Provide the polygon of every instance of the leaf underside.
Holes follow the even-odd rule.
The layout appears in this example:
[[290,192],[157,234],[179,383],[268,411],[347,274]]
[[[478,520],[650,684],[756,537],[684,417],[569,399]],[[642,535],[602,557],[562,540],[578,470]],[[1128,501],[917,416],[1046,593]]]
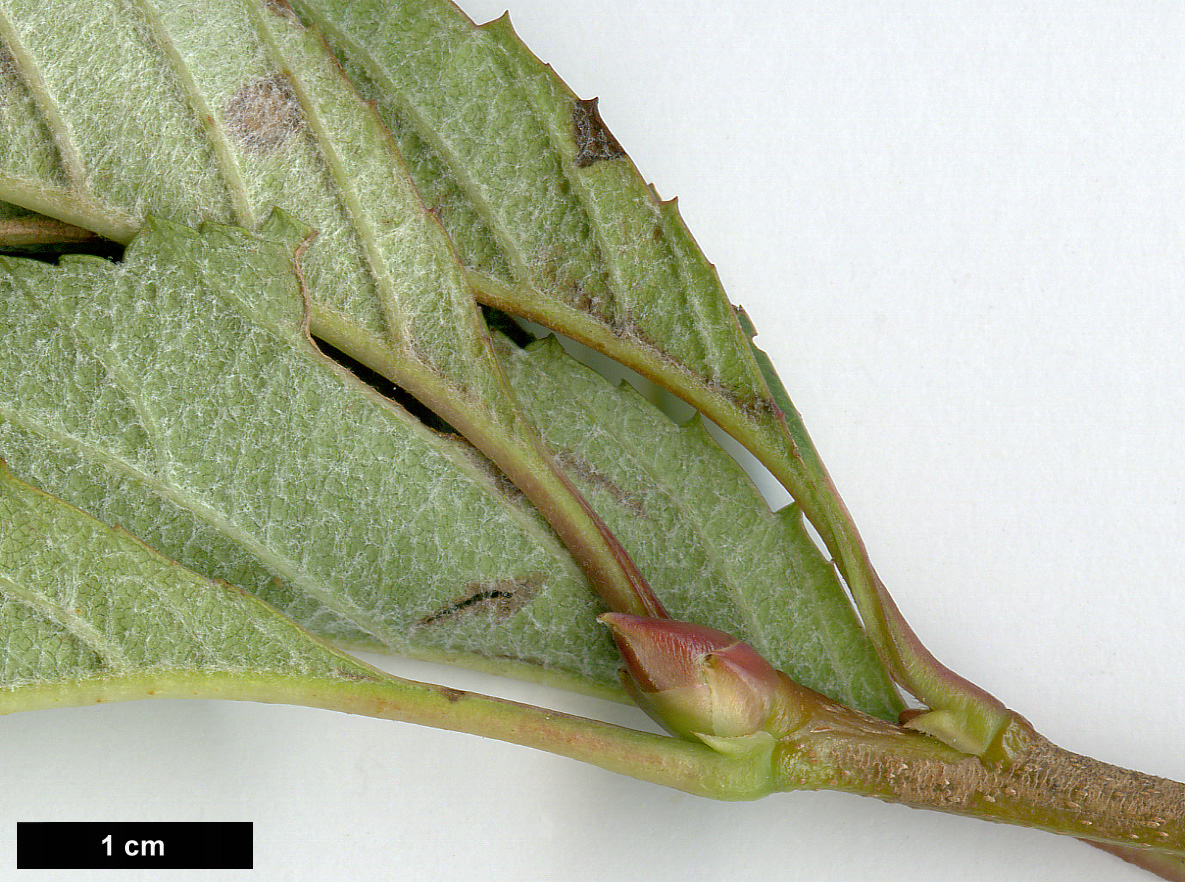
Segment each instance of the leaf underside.
[[[45,489],[129,529],[188,567],[235,582],[336,641],[562,680],[577,688],[615,689],[616,655],[594,618],[598,609],[571,558],[535,513],[465,443],[437,436],[318,357],[301,327],[301,285],[313,329],[365,364],[427,378],[448,398],[524,444],[516,391],[574,482],[589,496],[677,616],[733,627],[804,683],[877,715],[892,716],[899,706],[828,565],[810,543],[794,509],[773,515],[699,427],[675,427],[635,397],[582,374],[554,349],[503,353],[515,392],[509,391],[473,305],[469,283],[512,289],[520,306],[533,297],[596,323],[768,424],[777,413],[742,330],[671,203],[658,203],[586,102],[578,102],[500,23],[478,30],[449,3],[329,4],[322,25],[354,82],[348,84],[316,31],[305,30],[285,4],[218,0],[47,5],[0,1],[0,198],[128,242],[150,214],[159,216],[116,269],[98,260],[66,259],[60,271],[15,261],[0,268],[5,323],[15,329],[0,392],[0,457]],[[276,204],[318,231],[293,276],[291,258],[301,233],[267,217]],[[217,228],[197,238],[168,224],[236,223],[265,237]],[[353,53],[350,27],[377,38],[381,57]],[[673,480],[695,462],[700,500]]]
[[[745,343],[712,271],[682,226],[672,204],[661,203],[642,180],[597,115],[594,102],[580,101],[518,41],[506,17],[479,28],[451,3],[350,1],[294,4],[321,27],[362,95],[373,101],[407,157],[418,187],[437,212],[468,267],[591,316],[617,335],[629,335],[754,406],[767,395],[761,373],[752,369]],[[472,133],[483,125],[498,128],[496,151]]]
[[698,415],[679,427],[625,382],[613,389],[603,377],[569,357],[553,338],[522,350],[507,348],[504,362],[517,394],[531,412],[548,414],[540,432],[570,476],[622,541],[668,605],[684,618],[707,623],[745,639],[792,678],[877,716],[894,719],[901,706],[859,625],[833,568],[808,537],[800,510],[795,504],[773,513],[738,464],[713,441]]
[[478,27],[448,0],[292,0],[304,20],[319,27],[356,88],[373,105],[399,145],[416,184],[454,242],[480,300],[536,321],[603,351],[677,393],[741,438],[796,496],[815,483],[825,483],[825,473],[796,409],[773,386],[749,343],[753,328],[735,314],[715,272],[681,219],[675,201],[662,201],[599,118],[596,99],[581,100],[520,41],[507,16]]
[[[13,469],[50,491],[136,533],[166,554],[205,574],[239,583],[316,631],[339,641],[496,668],[501,660],[541,678],[548,672],[593,690],[615,683],[616,656],[594,619],[599,609],[571,561],[538,518],[461,442],[432,432],[317,353],[303,329],[300,293],[289,257],[301,233],[278,219],[265,239],[233,228],[213,228],[201,236],[165,222],[150,223],[118,266],[95,258],[65,258],[59,268],[20,259],[0,263],[0,308],[15,327],[0,383],[0,450]],[[506,345],[506,363],[523,400],[549,412],[547,439],[682,618],[727,622],[801,681],[875,714],[893,713],[893,697],[827,564],[809,542],[795,510],[772,514],[732,460],[696,425],[677,427],[630,389],[617,390],[549,344],[518,352]],[[712,491],[698,494],[681,484],[689,469]]]
[[[178,508],[241,549],[223,565],[240,568],[247,586],[267,599],[307,595],[380,643],[401,651],[419,620],[490,584],[557,585],[527,615],[473,618],[454,628],[419,632],[419,643],[448,652],[498,645],[510,657],[545,657],[588,678],[606,681],[611,667],[608,650],[589,660],[577,650],[603,641],[592,619],[598,607],[564,555],[535,520],[505,498],[459,444],[438,437],[318,355],[303,332],[300,296],[290,262],[291,246],[223,228],[202,238],[162,223],[147,230],[118,267],[94,258],[65,259],[60,270],[31,262],[12,263],[3,275],[4,311],[18,329],[5,365],[3,415],[12,435],[3,454],[19,470],[13,450],[33,469],[46,446],[64,447],[71,458],[108,473],[149,509],[138,515],[137,526],[168,554],[198,542],[172,514],[174,540],[151,529],[157,509]],[[127,503],[108,498],[112,519],[132,528]],[[56,483],[68,485],[80,476],[65,471]],[[234,297],[239,286],[251,302]],[[245,552],[263,564],[242,561]]]
[[256,598],[228,584],[205,579],[169,561],[125,531],[111,528],[21,481],[0,466],[0,614],[6,638],[0,650],[0,713],[76,702],[74,695],[84,692],[92,702],[120,696],[123,684],[135,680],[143,696],[173,688],[208,694],[233,687],[237,680],[267,678],[288,683],[329,685],[381,679],[380,673],[309,635]]

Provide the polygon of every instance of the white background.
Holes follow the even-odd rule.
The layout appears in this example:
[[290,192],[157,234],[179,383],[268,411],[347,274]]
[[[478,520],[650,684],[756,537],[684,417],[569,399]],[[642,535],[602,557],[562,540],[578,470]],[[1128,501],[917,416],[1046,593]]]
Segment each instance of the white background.
[[[600,95],[603,118],[663,196],[678,195],[684,215],[735,301],[746,305],[907,618],[939,659],[1016,707],[1058,744],[1113,762],[1185,780],[1184,436],[1185,196],[1185,13],[1177,3],[883,2],[601,0],[593,5],[516,0],[512,18],[525,41],[584,97]],[[3,817],[12,820],[254,820],[258,879],[549,880],[801,879],[806,880],[1138,880],[1147,875],[1073,841],[834,794],[786,794],[750,804],[714,804],[511,745],[306,709],[193,702],[143,703],[12,716],[3,720]],[[633,723],[632,711],[462,673],[416,669],[418,675]],[[500,15],[507,0],[468,0],[462,4],[479,22]],[[248,873],[176,874],[177,878],[240,878]]]

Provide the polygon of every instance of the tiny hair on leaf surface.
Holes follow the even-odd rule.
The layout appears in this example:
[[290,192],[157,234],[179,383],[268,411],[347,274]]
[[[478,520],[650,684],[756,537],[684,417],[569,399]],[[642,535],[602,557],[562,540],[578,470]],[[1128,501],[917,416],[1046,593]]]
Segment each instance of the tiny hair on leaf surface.
[[[1043,733],[1078,752],[1181,779],[1180,546],[1183,485],[1174,451],[1183,409],[1178,341],[1181,322],[1179,124],[1162,112],[1180,89],[1153,61],[1181,39],[1180,24],[1090,7],[1073,15],[1011,3],[984,13],[859,5],[696,9],[660,0],[603,4],[595,17],[524,0],[512,10],[518,34],[584,98],[599,95],[604,122],[663,196],[679,194],[682,215],[717,266],[733,301],[744,304],[865,533],[878,566],[910,621],[936,655],[1024,712]],[[793,872],[812,879],[937,877],[1038,879],[1055,867],[1077,879],[1146,878],[1144,874],[1066,840],[826,794],[796,794],[749,805],[719,805],[630,782],[548,756],[456,735],[290,709],[205,704],[177,706],[128,705],[6,718],[25,763],[10,774],[9,816],[122,807],[131,814],[159,804],[156,786],[180,775],[211,819],[240,814],[277,828],[277,873],[384,873],[395,848],[413,876],[548,878],[579,861],[591,878],[735,873],[738,866],[777,878],[787,875],[786,841],[793,841]],[[510,683],[519,699],[547,705],[581,701]],[[501,15],[500,5],[463,3],[477,22]],[[89,736],[101,761],[82,767],[76,744]],[[473,675],[432,671],[417,676],[466,686]],[[382,846],[340,850],[361,831]],[[641,726],[627,708],[608,707],[607,716]],[[192,805],[160,808],[191,820]],[[46,783],[37,765],[64,771]]]

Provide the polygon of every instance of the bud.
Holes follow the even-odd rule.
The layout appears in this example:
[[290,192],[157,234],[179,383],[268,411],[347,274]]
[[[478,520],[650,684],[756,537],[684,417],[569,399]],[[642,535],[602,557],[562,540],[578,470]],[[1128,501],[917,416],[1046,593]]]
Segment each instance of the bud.
[[720,630],[684,622],[609,612],[598,619],[610,627],[626,666],[621,672],[623,686],[639,706],[667,730],[683,738],[695,736],[721,750],[729,749],[720,739],[747,740],[762,733],[777,736],[795,728],[804,715],[796,699],[795,685],[746,643]]

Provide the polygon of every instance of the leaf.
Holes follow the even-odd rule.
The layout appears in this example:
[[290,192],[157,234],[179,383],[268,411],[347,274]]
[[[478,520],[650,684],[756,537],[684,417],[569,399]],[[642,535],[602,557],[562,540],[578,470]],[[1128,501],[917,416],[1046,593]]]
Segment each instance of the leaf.
[[[796,411],[780,412],[715,273],[683,224],[674,202],[661,202],[602,123],[593,100],[579,100],[517,37],[505,16],[480,28],[445,0],[299,2],[293,5],[322,28],[351,79],[377,109],[399,143],[416,183],[445,225],[483,300],[585,342],[674,390],[761,449],[762,458],[779,457],[801,485],[805,434],[791,442],[782,418],[797,420]],[[484,126],[494,130],[484,137],[473,137]]]
[[[791,492],[828,547],[860,610],[866,629],[890,675],[936,712],[912,724],[962,750],[983,754],[1015,718],[999,701],[938,663],[918,640],[873,570],[866,550],[795,412],[779,408],[719,282],[670,205],[661,207],[595,114],[595,103],[580,102],[526,50],[504,23],[478,29],[449,2],[414,0],[389,7],[325,5],[323,27],[340,42],[346,33],[346,67],[382,86],[367,106],[339,74],[317,36],[296,21],[288,5],[213,3],[213,21],[148,1],[110,7],[103,21],[114,48],[99,63],[51,48],[60,27],[80,33],[93,22],[13,1],[0,33],[38,112],[28,119],[31,138],[47,132],[57,146],[63,183],[23,170],[0,179],[0,196],[33,209],[69,203],[80,216],[131,228],[156,199],[167,213],[188,223],[231,206],[243,223],[252,223],[249,163],[239,154],[273,153],[307,125],[324,186],[312,186],[313,202],[344,208],[355,257],[369,270],[360,284],[311,286],[315,330],[408,389],[492,459],[539,508],[610,608],[649,615],[667,614],[634,563],[541,448],[500,372],[448,241],[417,195],[407,171],[374,112],[384,93],[410,115],[418,139],[404,149],[427,145],[471,199],[507,255],[513,297],[487,299],[572,334],[665,384],[742,440]],[[128,129],[159,96],[164,122],[166,168]],[[219,64],[206,64],[206,28],[221,45]],[[376,61],[358,43],[376,27],[381,40]],[[540,291],[548,306],[538,313],[515,303]],[[262,55],[276,71],[261,78],[246,71]],[[128,88],[128,77],[144,77],[149,98]],[[486,118],[494,122],[491,138],[473,136]],[[336,268],[336,251],[322,251],[323,259]],[[217,75],[232,57],[233,76]],[[392,128],[407,121],[388,112]]]
[[[127,240],[149,212],[186,224],[232,220],[254,230],[275,203],[324,232],[301,259],[314,332],[402,386],[463,433],[526,492],[561,536],[597,591],[618,608],[652,612],[659,609],[644,580],[546,457],[502,377],[452,245],[421,201],[396,149],[374,112],[350,87],[317,35],[305,29],[283,4],[221,0],[192,7],[146,1],[107,4],[97,19],[91,8],[71,7],[63,14],[18,0],[0,11],[0,29],[17,73],[32,96],[26,138],[49,137],[61,162],[56,176],[39,167],[20,167],[0,178],[0,197]],[[98,59],[82,49],[58,52],[58,40],[88,46],[98,31],[106,48]],[[157,132],[160,142],[143,139],[142,131]]]
[[[910,868],[910,874],[916,876],[918,872],[914,864],[908,864]],[[979,441],[982,436],[982,430],[980,429],[976,434],[976,438],[971,440],[975,441]],[[665,852],[660,849],[655,849],[655,854],[663,854],[670,855],[672,852]],[[979,425],[979,418],[983,415],[981,414],[976,416],[974,421],[978,427]],[[1146,726],[1146,719],[1141,717],[1141,726]],[[1146,736],[1146,729],[1141,729],[1141,734]],[[518,839],[515,839],[515,843],[519,843]],[[863,69],[863,65],[861,65],[861,69]],[[670,870],[670,867],[665,868]],[[911,528],[912,530],[912,523]]]
[[[219,575],[238,576],[267,598],[299,607],[309,597],[379,643],[405,652],[415,642],[423,651],[544,660],[559,673],[610,683],[616,664],[594,619],[598,608],[566,554],[532,516],[507,499],[460,445],[436,435],[317,354],[303,331],[299,294],[287,245],[225,228],[202,236],[156,221],[117,266],[95,258],[65,258],[60,269],[21,260],[2,265],[3,313],[14,329],[0,384],[0,413],[8,425],[3,457],[57,477],[53,488],[85,502],[116,488],[122,497],[102,502],[111,516],[198,566],[232,542],[243,550],[218,560]],[[417,622],[495,585],[512,586],[530,601],[502,614],[461,617],[448,629],[416,628]],[[69,468],[77,461],[100,475],[94,488]],[[298,596],[281,601],[268,576],[279,576]],[[210,530],[224,537],[208,549],[201,547]],[[64,449],[67,458],[42,459],[47,449]],[[244,552],[262,562],[264,569],[243,559]]]
[[[820,535],[846,581],[880,657],[896,681],[938,713],[914,724],[958,748],[982,754],[1014,718],[998,700],[941,665],[918,640],[872,567],[867,551],[801,420],[769,364],[751,344],[752,324],[739,321],[711,267],[680,219],[675,204],[658,200],[600,119],[595,100],[580,100],[520,42],[505,17],[478,28],[449,0],[324,0],[294,0],[298,10],[322,27],[348,73],[400,137],[404,154],[430,154],[411,166],[422,190],[468,206],[441,216],[469,267],[478,298],[588,344],[681,396],[745,445],[791,493]],[[496,121],[496,146],[473,134],[486,118]],[[501,256],[482,262],[494,249]]]
[[151,698],[210,698],[291,703],[483,734],[520,744],[545,747],[597,765],[648,778],[647,767],[660,768],[659,780],[699,795],[711,795],[727,758],[688,743],[460,690],[396,678],[362,663],[312,636],[254,597],[227,584],[204,579],[165,558],[120,528],[113,528],[19,480],[0,461],[0,619],[8,636],[0,650],[0,713]]
[[170,562],[123,530],[113,529],[21,481],[0,464],[0,619],[6,638],[0,651],[0,712],[160,695],[242,695],[256,682],[269,689],[333,688],[333,684],[380,680],[384,675],[312,637],[252,596],[228,584],[205,579]]
[[[191,5],[146,2],[57,7],[11,3],[2,29],[17,61],[14,68],[33,94],[21,133],[28,139],[53,134],[44,150],[60,157],[58,174],[45,174],[45,163],[33,163],[22,139],[11,138],[3,144],[10,166],[24,158],[25,165],[9,172],[2,185],[12,197],[97,207],[88,226],[126,242],[149,212],[193,227],[205,222],[234,222],[256,230],[277,203],[315,228],[319,234],[301,261],[318,323],[328,326],[331,341],[345,349],[387,350],[384,355],[424,366],[491,420],[511,412],[447,238],[426,212],[390,141],[311,35],[276,7],[227,1]],[[99,32],[105,52],[97,54],[71,35]],[[501,418],[500,427],[509,431],[514,418]]]
[[805,531],[800,510],[793,504],[774,514],[734,459],[713,442],[698,416],[679,427],[626,383],[613,390],[602,376],[572,360],[553,338],[520,351],[504,346],[504,363],[518,396],[531,412],[549,414],[541,433],[557,458],[642,569],[676,618],[705,622],[743,639],[795,680],[873,715],[895,720],[901,706],[851,608],[830,562],[825,560]]
[[[506,495],[461,444],[431,432],[318,355],[303,330],[299,291],[289,255],[302,234],[276,219],[269,240],[224,227],[200,235],[164,222],[151,222],[117,266],[92,258],[65,258],[60,268],[21,260],[0,263],[0,311],[15,328],[0,376],[0,455],[47,490],[129,529],[163,552],[209,576],[233,580],[319,632],[352,645],[381,645],[403,653],[553,680],[585,691],[615,689],[617,658],[595,618],[599,610],[571,560],[531,512]],[[627,496],[645,498],[650,518],[617,518],[621,540],[662,574],[673,610],[688,619],[736,621],[812,687],[837,695],[872,713],[892,716],[897,704],[830,571],[807,540],[795,515],[775,518],[737,467],[700,429],[678,429],[637,395],[617,392],[556,350],[518,359],[519,387],[540,407],[556,408],[555,431],[599,439],[598,458],[622,457],[627,467],[603,465]],[[664,546],[701,559],[751,552],[758,560],[743,589],[708,561],[680,572],[660,568]],[[690,458],[722,489],[714,506],[671,495],[670,479]],[[715,519],[741,531],[704,533],[705,521]],[[589,407],[572,410],[570,396],[586,399]]]
[[[14,74],[30,94],[29,138],[41,133],[54,139],[64,171],[55,178],[24,168],[0,180],[0,191],[29,203],[72,202],[79,211],[98,205],[104,218],[129,217],[129,230],[148,209],[191,223],[200,218],[229,218],[257,227],[265,207],[277,199],[321,231],[301,262],[313,304],[312,325],[336,344],[403,383],[461,429],[540,503],[586,570],[595,555],[582,548],[590,531],[562,527],[571,516],[554,505],[567,483],[548,478],[552,465],[538,457],[533,439],[497,369],[450,247],[433,218],[441,213],[434,196],[432,215],[426,212],[393,146],[373,115],[337,73],[314,33],[304,30],[283,6],[217,2],[203,6],[199,17],[183,5],[145,3],[109,7],[103,37],[111,44],[100,63],[89,62],[83,51],[55,52],[60,33],[95,28],[89,15],[55,22],[51,34],[47,10],[13,3],[2,30],[11,48]],[[523,134],[509,127],[488,156],[513,163],[525,162]],[[128,123],[152,104],[165,142],[151,148]],[[499,201],[500,207],[533,216],[549,199],[531,195]],[[740,337],[728,305],[722,300],[723,333]],[[575,253],[591,245],[587,236],[555,244]],[[655,301],[655,317],[668,311],[656,290],[644,295]],[[472,172],[496,182],[475,156]],[[518,108],[523,125],[536,119],[530,108]],[[555,187],[554,175],[539,174],[539,186]],[[670,271],[670,261],[652,260],[656,272]],[[411,154],[413,164],[430,159],[429,150]],[[128,77],[138,77],[140,88],[128,88]],[[683,230],[681,242],[697,255]],[[526,74],[507,69],[511,81]]]
[[[64,15],[13,0],[0,22],[16,83],[27,97],[21,140],[44,141],[60,161],[54,173],[12,149],[0,186],[1,196],[125,239],[149,210],[183,222],[233,219],[252,227],[275,200],[322,231],[303,262],[316,333],[408,388],[492,458],[540,507],[598,589],[619,609],[651,605],[645,582],[579,499],[566,499],[570,486],[543,457],[498,370],[450,246],[436,222],[439,194],[425,181],[435,214],[426,212],[396,151],[371,111],[339,76],[314,33],[302,29],[284,6],[210,2],[198,16],[182,5],[142,2],[106,7],[100,23],[73,7]],[[453,176],[487,188],[485,211],[514,268],[529,265],[553,281],[563,278],[615,341],[650,341],[634,367],[701,377],[703,389],[734,407],[731,418],[706,408],[726,429],[757,421],[780,440],[785,427],[714,275],[670,206],[662,208],[597,126],[593,108],[575,101],[503,27],[477,31],[451,4],[418,3],[402,10],[403,38],[435,28],[428,43],[399,57],[402,63],[426,53],[416,74],[434,93],[465,105],[421,109],[444,128],[430,137],[438,152],[456,140]],[[572,113],[612,156],[594,163],[571,138]],[[492,149],[474,150],[478,114],[499,120]],[[801,482],[791,485],[827,539],[831,534]],[[101,58],[93,59],[81,48],[97,26],[108,46]],[[433,152],[416,143],[404,145],[414,167],[432,163]],[[461,64],[449,74],[435,68],[455,42]],[[548,252],[564,255],[565,268],[541,268]],[[563,328],[570,333],[583,319],[570,309]],[[162,142],[152,147],[140,133],[159,131]],[[466,234],[452,225],[454,239],[466,253]],[[464,88],[450,89],[449,76],[459,76]],[[497,99],[482,109],[491,87]]]

